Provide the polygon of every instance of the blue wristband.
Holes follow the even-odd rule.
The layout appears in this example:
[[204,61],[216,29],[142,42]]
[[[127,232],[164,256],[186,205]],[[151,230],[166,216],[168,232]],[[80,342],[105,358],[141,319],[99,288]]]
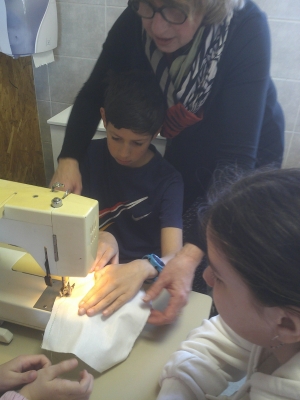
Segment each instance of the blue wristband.
[[163,269],[165,265],[161,258],[154,254],[150,254],[142,257],[142,259],[148,259],[148,260],[153,267],[155,268],[158,273],[157,277],[151,279],[147,279],[145,282],[147,283],[154,282],[157,278],[160,273]]

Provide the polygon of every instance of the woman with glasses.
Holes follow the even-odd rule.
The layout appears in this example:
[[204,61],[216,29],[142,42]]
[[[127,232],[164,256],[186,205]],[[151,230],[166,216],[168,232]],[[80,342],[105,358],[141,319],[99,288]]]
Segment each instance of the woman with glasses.
[[[252,0],[129,0],[128,6],[112,27],[103,46],[102,52],[89,78],[77,96],[67,127],[63,147],[59,157],[59,166],[51,182],[63,182],[66,188],[76,193],[81,193],[81,180],[78,165],[96,129],[100,119],[99,109],[103,106],[107,73],[110,69],[118,72],[136,69],[153,72],[166,100],[167,111],[161,134],[167,138],[165,158],[181,172],[185,186],[184,201],[184,222],[185,244],[180,252],[166,265],[159,278],[148,292],[144,301],[152,300],[165,287],[171,295],[169,305],[163,312],[153,311],[148,321],[156,324],[171,323],[187,301],[196,269],[203,257],[203,245],[198,231],[196,214],[199,204],[205,201],[206,192],[212,183],[223,179],[230,167],[247,170],[270,164],[280,168],[283,152],[284,119],[270,75],[270,38],[266,17]],[[193,286],[199,292],[205,288]],[[196,279],[193,283],[201,285],[201,281]]]

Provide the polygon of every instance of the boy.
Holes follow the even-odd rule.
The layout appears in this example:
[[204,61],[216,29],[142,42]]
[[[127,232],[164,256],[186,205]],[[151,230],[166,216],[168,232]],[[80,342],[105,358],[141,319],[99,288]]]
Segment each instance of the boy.
[[158,135],[163,122],[165,111],[164,99],[152,74],[138,71],[132,71],[122,74],[109,76],[104,105],[100,110],[107,135],[107,139],[96,140],[92,142],[80,167],[82,175],[83,186],[82,195],[97,199],[99,203],[99,229],[115,236],[119,246],[119,255],[121,264],[109,265],[95,273],[96,284],[79,305],[79,314],[93,315],[100,310],[106,317],[119,308],[136,294],[145,280],[155,278],[166,263],[182,247],[182,216],[183,184],[180,174],[165,160],[150,142]]

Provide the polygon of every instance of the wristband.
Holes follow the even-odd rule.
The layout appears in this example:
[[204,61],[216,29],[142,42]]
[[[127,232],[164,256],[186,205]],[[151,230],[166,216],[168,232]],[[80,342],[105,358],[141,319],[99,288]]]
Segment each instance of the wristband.
[[148,260],[153,267],[155,268],[158,273],[158,274],[155,278],[149,279],[148,279],[144,282],[149,283],[156,281],[157,278],[160,273],[163,269],[165,265],[161,258],[154,254],[150,254],[142,257],[142,259],[148,259]]

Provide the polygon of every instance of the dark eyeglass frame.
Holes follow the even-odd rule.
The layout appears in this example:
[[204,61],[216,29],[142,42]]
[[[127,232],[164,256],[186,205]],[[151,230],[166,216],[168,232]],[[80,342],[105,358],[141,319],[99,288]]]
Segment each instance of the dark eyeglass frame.
[[[154,18],[155,13],[158,12],[166,22],[176,25],[180,25],[184,23],[188,17],[188,15],[182,10],[180,10],[185,17],[183,21],[181,22],[172,22],[167,19],[163,13],[163,10],[167,8],[172,8],[176,9],[176,7],[163,6],[161,7],[156,7],[149,2],[148,1],[134,0],[129,0],[128,2],[128,6],[130,6],[133,11],[141,18],[150,19]],[[152,9],[153,13],[154,14],[150,17],[145,17],[140,15],[135,7],[135,4],[140,3],[145,3]]]

